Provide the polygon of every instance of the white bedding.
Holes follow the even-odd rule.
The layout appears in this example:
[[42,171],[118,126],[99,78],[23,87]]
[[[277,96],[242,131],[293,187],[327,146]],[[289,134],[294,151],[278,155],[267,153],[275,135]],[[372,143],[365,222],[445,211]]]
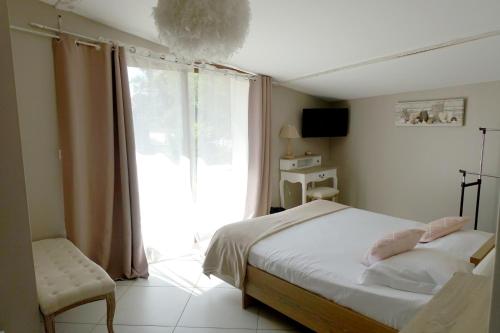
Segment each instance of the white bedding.
[[[361,263],[361,259],[369,247],[378,239],[389,232],[414,227],[422,227],[423,223],[393,217],[353,208],[350,208],[297,225],[273,235],[259,242],[252,247],[248,260],[249,264],[301,287],[397,329],[401,329],[423,304],[433,296],[401,291],[381,286],[360,286],[356,281],[365,268]],[[491,234],[485,232],[468,230],[457,232],[427,244],[419,244],[418,247],[439,248],[454,256],[467,260]]]

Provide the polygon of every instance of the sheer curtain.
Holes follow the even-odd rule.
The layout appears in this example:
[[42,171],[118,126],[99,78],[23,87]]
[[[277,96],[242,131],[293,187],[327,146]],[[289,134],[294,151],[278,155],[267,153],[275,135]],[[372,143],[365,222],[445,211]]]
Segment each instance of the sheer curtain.
[[144,243],[149,262],[188,254],[196,245],[208,239],[217,228],[225,224],[241,220],[244,215],[248,173],[248,80],[222,74],[218,72],[201,70],[197,74],[190,68],[129,54],[128,65],[135,133],[141,212]]

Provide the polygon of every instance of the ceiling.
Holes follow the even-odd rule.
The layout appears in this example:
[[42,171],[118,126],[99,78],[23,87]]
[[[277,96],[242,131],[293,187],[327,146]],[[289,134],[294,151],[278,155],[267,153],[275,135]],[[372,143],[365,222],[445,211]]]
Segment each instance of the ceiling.
[[[342,67],[483,33],[500,30],[500,1],[496,0],[358,0],[250,0],[252,13],[249,34],[243,48],[230,58],[227,63],[247,70],[272,76],[278,83],[296,90],[328,99],[350,99],[489,81],[500,80],[500,35],[404,57],[337,71],[335,69]],[[157,0],[61,0],[58,8],[69,10],[91,19],[158,43],[157,33],[151,14]],[[41,0],[54,5],[58,0]],[[70,2],[73,9],[63,4]]]

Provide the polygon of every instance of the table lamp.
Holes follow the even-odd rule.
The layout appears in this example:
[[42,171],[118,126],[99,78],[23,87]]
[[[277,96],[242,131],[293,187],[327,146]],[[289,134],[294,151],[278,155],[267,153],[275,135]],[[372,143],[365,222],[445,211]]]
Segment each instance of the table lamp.
[[292,139],[300,138],[300,136],[295,126],[291,125],[287,124],[289,125],[283,125],[280,131],[279,136],[288,140],[287,147],[287,153],[284,157],[284,158],[288,159],[292,159],[296,156],[294,156],[292,147],[291,140]]

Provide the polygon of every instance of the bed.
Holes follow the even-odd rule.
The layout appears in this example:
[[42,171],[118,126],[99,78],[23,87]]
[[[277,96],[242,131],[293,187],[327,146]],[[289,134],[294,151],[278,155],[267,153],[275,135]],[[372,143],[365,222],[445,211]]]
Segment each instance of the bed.
[[[431,299],[431,295],[406,292],[380,286],[362,286],[356,283],[358,277],[365,268],[360,261],[365,251],[378,239],[389,232],[424,226],[423,223],[388,216],[354,208],[346,208],[335,212],[314,218],[287,228],[260,240],[250,248],[246,270],[246,276],[242,290],[244,307],[257,300],[272,307],[309,328],[321,332],[398,332],[418,310]],[[462,230],[427,244],[420,244],[416,246],[436,248],[468,261],[479,250],[491,245],[492,234],[480,231]]]

